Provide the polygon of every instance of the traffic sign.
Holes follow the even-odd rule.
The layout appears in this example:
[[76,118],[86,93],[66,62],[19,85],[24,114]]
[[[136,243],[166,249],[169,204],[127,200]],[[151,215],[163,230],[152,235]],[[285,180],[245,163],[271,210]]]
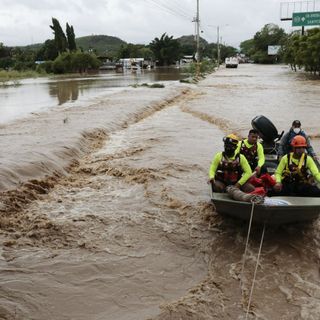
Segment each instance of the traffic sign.
[[292,20],[292,26],[309,26],[320,25],[320,13],[319,11],[317,12],[303,12],[293,13]]

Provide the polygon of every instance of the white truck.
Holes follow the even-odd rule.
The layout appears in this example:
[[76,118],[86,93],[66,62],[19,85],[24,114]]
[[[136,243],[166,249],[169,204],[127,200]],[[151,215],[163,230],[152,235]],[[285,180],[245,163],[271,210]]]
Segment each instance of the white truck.
[[236,57],[229,57],[225,59],[225,64],[226,68],[237,68],[238,66],[238,58]]

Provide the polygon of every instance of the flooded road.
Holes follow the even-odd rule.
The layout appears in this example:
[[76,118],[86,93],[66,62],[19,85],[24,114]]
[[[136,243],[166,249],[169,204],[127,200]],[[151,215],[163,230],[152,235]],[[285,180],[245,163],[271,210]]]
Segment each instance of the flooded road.
[[[223,136],[231,131],[246,136],[252,118],[258,114],[263,114],[271,119],[280,130],[287,130],[294,119],[300,119],[305,130],[312,134],[315,150],[319,155],[319,114],[316,110],[320,96],[320,83],[290,72],[288,68],[281,66],[240,65],[237,70],[221,69],[196,85],[171,84],[163,89],[132,88],[92,103],[88,108],[78,107],[42,113],[29,119],[10,124],[0,129],[1,149],[8,151],[0,157],[1,196],[0,209],[1,240],[2,244],[0,263],[0,319],[154,319],[244,319],[261,236],[261,227],[255,226],[250,240],[243,281],[239,282],[248,224],[219,216],[210,204],[208,187],[206,183],[208,170],[213,154],[221,150]],[[310,224],[267,228],[263,245],[250,312],[248,319],[320,319],[320,220]]]
[[182,70],[174,68],[159,68],[150,70],[144,70],[137,72],[131,72],[131,70],[125,70],[125,72],[117,73],[114,71],[107,71],[96,74],[84,76],[75,76],[71,78],[60,77],[50,78],[41,78],[20,80],[15,84],[0,86],[0,125],[13,120],[20,119],[32,113],[39,112],[63,105],[64,107],[83,106],[87,106],[91,103],[93,99],[98,99],[106,95],[118,92],[129,86],[145,83],[151,83],[161,81],[176,81],[185,78],[187,75],[182,72]]

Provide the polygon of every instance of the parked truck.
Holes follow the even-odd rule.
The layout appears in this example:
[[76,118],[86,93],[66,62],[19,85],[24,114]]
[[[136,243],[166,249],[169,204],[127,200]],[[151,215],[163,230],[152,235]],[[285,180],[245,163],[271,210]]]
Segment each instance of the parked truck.
[[239,62],[237,57],[229,57],[225,59],[225,64],[226,68],[237,68],[238,66],[238,64]]

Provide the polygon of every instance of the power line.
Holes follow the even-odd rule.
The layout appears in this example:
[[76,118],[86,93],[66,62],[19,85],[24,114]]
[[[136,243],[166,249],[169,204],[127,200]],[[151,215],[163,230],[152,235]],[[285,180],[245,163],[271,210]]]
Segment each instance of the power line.
[[189,16],[186,15],[181,12],[174,10],[168,6],[164,5],[163,3],[159,3],[154,0],[144,0],[146,1],[150,3],[150,2],[154,4],[158,7],[166,12],[187,20],[190,22],[190,20]]
[[194,15],[194,13],[190,13],[190,11],[188,9],[181,6],[181,3],[179,3],[173,0],[162,0],[162,3],[163,1],[165,5],[170,7],[174,10],[180,12],[184,15],[188,17],[193,17]]
[[188,16],[181,12],[176,10],[171,7],[160,2],[156,2],[155,0],[148,0],[151,1],[159,7],[164,9],[170,13],[180,17],[185,18],[189,20],[189,16]]

